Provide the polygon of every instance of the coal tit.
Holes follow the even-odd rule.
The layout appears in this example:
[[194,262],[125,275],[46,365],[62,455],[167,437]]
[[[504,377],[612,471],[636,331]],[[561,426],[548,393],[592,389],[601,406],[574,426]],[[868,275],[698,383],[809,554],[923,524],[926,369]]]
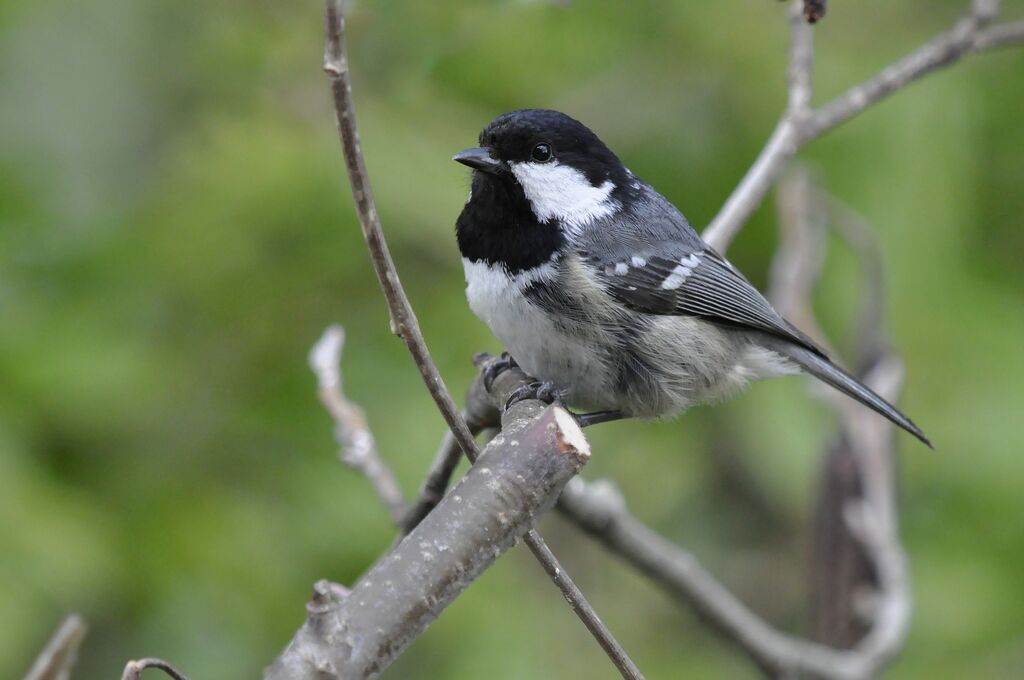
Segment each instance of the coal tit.
[[565,114],[549,110],[519,110],[502,115],[486,126],[479,138],[480,147],[459,152],[452,159],[473,169],[470,195],[456,223],[457,242],[463,259],[469,304],[525,371],[545,383],[539,388],[571,404],[597,410],[579,417],[584,424],[626,417],[652,418],[679,414],[693,404],[725,399],[753,380],[805,371],[870,407],[930,446],[923,432],[893,406],[831,361],[819,346],[782,317],[736,268],[701,239],[680,212],[653,188],[631,173],[590,129]]

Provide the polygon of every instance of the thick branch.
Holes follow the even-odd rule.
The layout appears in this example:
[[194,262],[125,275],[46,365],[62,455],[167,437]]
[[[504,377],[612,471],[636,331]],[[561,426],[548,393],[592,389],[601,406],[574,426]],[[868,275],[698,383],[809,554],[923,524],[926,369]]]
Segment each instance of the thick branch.
[[587,460],[590,453],[581,430],[567,411],[533,401],[519,403],[505,415],[504,432],[494,439],[462,480],[407,538],[360,579],[348,596],[339,601],[321,586],[309,610],[309,619],[265,677],[271,680],[309,680],[374,678],[466,588],[531,526],[535,518],[553,504],[562,488]]
[[794,100],[802,100],[803,79],[793,77],[794,73],[805,74],[799,58],[807,53],[799,47],[807,40],[808,26],[793,16],[803,3],[793,0],[795,9],[791,13],[791,35],[789,93],[789,105],[766,144],[749,170],[704,232],[704,240],[723,253],[763,199],[789,162],[802,147],[891,94],[939,68],[951,64],[972,53],[1024,43],[1024,22],[989,26],[998,12],[998,0],[974,0],[970,11],[949,30],[937,36],[902,59],[887,67],[874,77],[849,89],[818,109],[805,111],[793,106]]
[[309,364],[317,379],[319,399],[335,423],[335,437],[341,449],[339,456],[344,464],[362,473],[371,484],[395,524],[400,525],[405,513],[405,505],[401,490],[393,473],[380,456],[376,446],[375,439],[367,423],[363,410],[345,397],[342,387],[340,364],[344,341],[344,331],[340,325],[331,325],[310,351]]

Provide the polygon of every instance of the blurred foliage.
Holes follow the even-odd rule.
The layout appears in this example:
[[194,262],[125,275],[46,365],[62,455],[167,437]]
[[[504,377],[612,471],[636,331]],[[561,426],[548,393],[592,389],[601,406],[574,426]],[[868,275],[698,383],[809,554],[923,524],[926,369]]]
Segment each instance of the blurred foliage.
[[[91,624],[77,678],[116,677],[128,657],[164,655],[195,678],[255,678],[300,623],[311,582],[322,577],[351,583],[392,540],[387,521],[366,483],[337,463],[329,423],[316,401],[305,352],[327,323],[341,320],[350,335],[344,366],[349,393],[366,408],[382,449],[408,491],[416,488],[443,428],[402,345],[392,337],[354,218],[320,66],[322,10],[318,3],[92,0],[72,5],[6,0],[0,8],[0,623],[0,677],[18,678],[65,611],[79,610]],[[904,532],[912,560],[917,606],[912,637],[891,678],[1020,677],[1024,664],[1023,392],[1024,254],[1024,49],[980,56],[898,94],[807,149],[831,191],[863,212],[876,227],[887,259],[891,332],[909,367],[905,407],[938,444],[934,454],[901,434]],[[465,306],[452,226],[468,188],[465,170],[449,161],[492,117],[508,109],[540,105],[565,110],[593,126],[630,165],[686,211],[696,226],[706,224],[754,157],[784,102],[785,21],[778,2],[580,2],[367,0],[354,6],[348,26],[362,136],[385,228],[425,333],[448,383],[459,394],[472,376],[470,353],[499,347]],[[586,474],[618,479],[638,516],[693,550],[756,610],[796,631],[804,611],[808,516],[816,471],[833,420],[798,379],[762,383],[727,405],[694,411],[675,423],[613,423],[591,433],[596,454]],[[614,672],[528,555],[516,549],[460,598],[385,676],[392,678],[611,678]],[[554,547],[650,678],[756,678],[750,665],[656,589],[554,518],[544,524]],[[966,0],[836,3],[816,30],[818,101],[869,75],[954,20]],[[836,251],[819,297],[824,326],[843,337],[857,294],[850,256]],[[760,285],[775,241],[771,202],[752,220],[730,255]],[[1024,14],[1022,3],[1010,1],[1005,14]]]

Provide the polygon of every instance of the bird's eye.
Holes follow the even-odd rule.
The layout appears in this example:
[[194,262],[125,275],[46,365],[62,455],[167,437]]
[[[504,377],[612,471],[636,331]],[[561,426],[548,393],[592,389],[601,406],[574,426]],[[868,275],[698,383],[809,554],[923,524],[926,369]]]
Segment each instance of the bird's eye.
[[552,159],[553,156],[551,148],[548,144],[542,143],[536,145],[531,152],[532,159],[538,162],[546,162]]

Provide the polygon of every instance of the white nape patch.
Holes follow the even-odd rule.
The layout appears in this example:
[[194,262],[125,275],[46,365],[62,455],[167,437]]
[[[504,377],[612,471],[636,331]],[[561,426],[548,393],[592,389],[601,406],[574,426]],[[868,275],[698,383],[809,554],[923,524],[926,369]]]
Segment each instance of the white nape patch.
[[632,256],[631,260],[632,266],[639,268],[647,266],[647,261],[643,257],[637,256]]
[[625,170],[627,174],[631,181],[630,183],[633,188],[638,190],[642,187],[640,181],[636,179],[633,173],[627,167]]
[[621,206],[610,196],[616,185],[609,179],[597,187],[593,186],[584,174],[577,169],[552,161],[547,163],[523,162],[509,162],[511,170],[522,187],[536,217],[543,222],[553,219],[560,221],[568,228],[570,234],[577,234],[585,227],[596,219],[610,215]]
[[680,264],[675,267],[665,279],[660,286],[661,289],[672,290],[679,288],[682,284],[690,275],[695,267],[699,264],[700,260],[699,255],[692,254],[687,257],[680,260]]
[[628,265],[624,262],[620,262],[615,265],[615,274],[619,275],[623,275],[627,274],[629,269]]

